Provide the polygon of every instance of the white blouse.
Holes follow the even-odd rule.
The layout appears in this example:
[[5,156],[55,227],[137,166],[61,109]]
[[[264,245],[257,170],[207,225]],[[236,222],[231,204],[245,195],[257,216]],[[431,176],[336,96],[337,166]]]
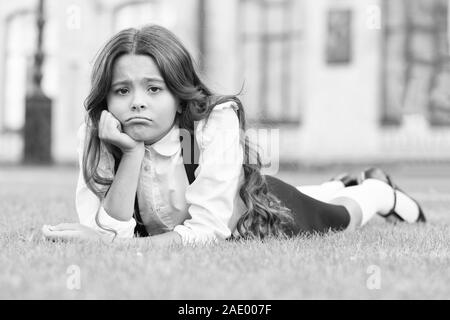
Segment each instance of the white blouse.
[[[243,147],[240,141],[240,130],[239,121],[235,111],[239,108],[232,102],[227,102],[214,107],[207,122],[203,120],[199,121],[194,133],[200,150],[199,165],[195,171],[195,181],[189,186],[181,152],[180,128],[175,124],[165,137],[152,145],[146,146],[137,191],[138,200],[142,221],[150,235],[173,231],[181,235],[183,244],[202,243],[227,239],[236,229],[237,222],[246,209],[245,205],[239,195],[239,189],[244,179],[243,162]],[[76,208],[81,224],[91,227],[101,233],[107,232],[98,226],[95,220],[96,214],[99,210],[99,221],[102,226],[115,230],[120,238],[133,238],[136,222],[133,218],[128,221],[120,221],[109,216],[102,206],[102,202],[86,185],[82,172],[82,161],[85,137],[86,125],[80,127],[78,134],[79,142],[78,150],[80,170],[76,193]],[[102,143],[99,170],[103,177],[114,178],[114,158]]]

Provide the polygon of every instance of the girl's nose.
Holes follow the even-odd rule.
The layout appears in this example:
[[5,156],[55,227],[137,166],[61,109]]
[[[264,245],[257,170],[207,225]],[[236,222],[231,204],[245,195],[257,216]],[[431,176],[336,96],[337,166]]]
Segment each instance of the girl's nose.
[[148,103],[147,105],[148,99],[145,94],[146,93],[141,90],[138,89],[134,94],[131,101],[132,105],[131,104],[131,109],[133,112],[142,111],[146,110],[148,107]]
[[142,111],[147,109],[146,105],[141,103],[137,104],[135,103],[134,102],[131,108],[132,111]]

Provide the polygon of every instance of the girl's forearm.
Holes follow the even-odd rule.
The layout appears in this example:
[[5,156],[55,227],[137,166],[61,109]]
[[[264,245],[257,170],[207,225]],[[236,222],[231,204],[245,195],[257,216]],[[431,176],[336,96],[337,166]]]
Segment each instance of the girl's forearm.
[[144,154],[141,150],[130,153],[124,153],[121,160],[112,184],[104,200],[103,205],[106,212],[113,218],[122,221],[127,221],[132,218],[134,210],[134,204],[141,166]]

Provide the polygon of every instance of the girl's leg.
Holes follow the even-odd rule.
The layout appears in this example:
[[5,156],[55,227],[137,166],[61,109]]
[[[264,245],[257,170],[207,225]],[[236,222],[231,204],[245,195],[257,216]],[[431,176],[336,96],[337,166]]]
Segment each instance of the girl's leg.
[[327,202],[334,198],[334,195],[339,191],[346,187],[359,184],[356,177],[350,174],[343,172],[330,180],[319,185],[296,186],[297,190],[315,199],[320,201]]
[[337,192],[345,188],[343,182],[337,180],[335,181],[328,181],[318,185],[296,186],[297,190],[298,190],[304,194],[308,195],[310,197],[320,201],[327,202],[332,199]]
[[363,181],[360,185],[346,188],[341,190],[335,194],[334,198],[329,202],[346,207],[350,214],[351,218],[349,227],[353,229],[366,224],[375,214],[386,215],[394,209],[397,214],[405,221],[412,223],[418,220],[420,209],[415,201],[401,191],[396,190],[394,195],[394,191],[392,187],[385,182],[375,179],[368,179]]
[[[269,189],[285,206],[291,209],[295,222],[292,230],[294,234],[298,234],[306,232],[325,232],[329,230],[336,230],[353,229],[361,226],[368,222],[376,213],[385,214],[391,212],[394,201],[394,197],[393,188],[385,182],[375,179],[365,179],[360,185],[343,188],[337,191],[332,199],[326,202],[318,200],[299,191],[299,189],[283,181],[272,176],[266,175]],[[417,221],[418,211],[418,205],[409,197],[402,192],[396,191],[395,211],[406,221],[413,222]]]
[[[347,228],[350,222],[350,215],[347,208],[342,205],[336,205],[321,201],[307,195],[299,191],[296,187],[270,175],[266,175],[266,180],[270,191],[281,201],[283,205],[290,209],[294,218],[294,222],[290,227],[292,234],[315,233],[317,232],[322,233],[332,230],[343,230]],[[344,189],[341,185],[340,189]]]

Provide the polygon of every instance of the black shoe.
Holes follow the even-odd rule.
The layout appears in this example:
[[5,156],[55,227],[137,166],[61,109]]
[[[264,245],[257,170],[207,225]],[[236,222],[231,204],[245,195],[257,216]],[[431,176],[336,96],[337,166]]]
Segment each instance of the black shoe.
[[404,219],[395,211],[395,207],[397,202],[396,190],[400,191],[414,201],[417,205],[419,209],[419,216],[415,222],[420,222],[425,223],[426,219],[422,209],[418,202],[397,186],[393,183],[389,175],[388,175],[382,170],[378,168],[370,168],[363,171],[359,180],[359,184],[360,183],[367,179],[374,179],[382,181],[386,183],[391,186],[394,192],[394,204],[392,209],[386,215],[380,214],[382,216],[389,222],[395,223],[399,221],[404,221]]
[[342,173],[338,175],[329,180],[332,181],[341,181],[344,185],[346,187],[358,185],[358,181],[357,177],[347,173]]

